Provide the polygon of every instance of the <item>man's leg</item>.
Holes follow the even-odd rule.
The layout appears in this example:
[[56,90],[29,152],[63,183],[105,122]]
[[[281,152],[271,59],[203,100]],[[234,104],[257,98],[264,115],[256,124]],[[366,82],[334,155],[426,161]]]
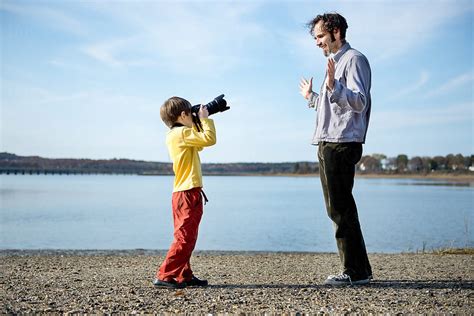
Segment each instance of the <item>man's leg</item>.
[[318,156],[320,163],[320,176],[328,215],[334,223],[335,229],[335,234],[340,258],[344,268],[344,273],[350,276],[353,280],[362,279],[366,279],[371,273],[371,269],[366,250],[361,230],[357,212],[357,208],[352,194],[355,172],[355,164],[359,161],[362,154],[362,144],[356,143],[321,143],[318,152]]

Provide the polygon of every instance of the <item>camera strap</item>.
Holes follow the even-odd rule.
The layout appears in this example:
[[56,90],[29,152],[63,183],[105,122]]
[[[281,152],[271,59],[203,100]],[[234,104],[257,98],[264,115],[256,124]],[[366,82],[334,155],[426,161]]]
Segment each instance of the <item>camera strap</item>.
[[202,189],[201,187],[201,193],[204,199],[204,204],[205,204],[209,201],[206,195]]

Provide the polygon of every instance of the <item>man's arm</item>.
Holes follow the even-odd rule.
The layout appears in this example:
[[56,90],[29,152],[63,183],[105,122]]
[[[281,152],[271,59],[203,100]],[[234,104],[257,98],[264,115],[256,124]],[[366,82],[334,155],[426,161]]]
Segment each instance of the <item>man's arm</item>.
[[[340,106],[349,106],[357,113],[361,113],[366,107],[368,100],[367,96],[369,95],[371,78],[371,73],[370,66],[366,58],[362,56],[354,56],[349,62],[347,67],[346,86],[345,86],[338,80],[333,80],[334,85],[331,90],[330,84],[327,83],[330,101],[336,103]],[[335,70],[333,70],[328,63],[328,79],[330,76],[330,72]]]
[[311,108],[315,108],[313,109],[317,110],[317,104],[319,96],[317,93],[313,92],[311,95],[310,99],[308,101],[308,107]]

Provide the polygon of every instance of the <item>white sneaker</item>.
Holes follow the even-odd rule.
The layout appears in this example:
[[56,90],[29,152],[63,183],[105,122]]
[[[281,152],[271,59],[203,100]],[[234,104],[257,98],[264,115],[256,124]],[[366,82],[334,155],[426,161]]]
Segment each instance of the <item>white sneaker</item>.
[[346,285],[362,285],[367,284],[370,282],[369,278],[357,280],[352,280],[350,276],[342,273],[343,274],[335,275],[331,275],[325,280],[324,284],[329,285],[341,286]]

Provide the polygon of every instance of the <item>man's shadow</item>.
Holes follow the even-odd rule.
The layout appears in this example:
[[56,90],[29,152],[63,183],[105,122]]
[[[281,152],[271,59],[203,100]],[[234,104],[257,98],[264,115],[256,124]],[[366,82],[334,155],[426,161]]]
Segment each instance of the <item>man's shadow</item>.
[[[365,288],[379,288],[414,289],[474,289],[474,280],[372,280],[369,284],[365,285],[352,286],[354,288],[364,287]],[[301,289],[321,289],[340,288],[335,286],[320,284],[286,284],[280,283],[278,284],[213,284],[208,286],[209,288],[224,289]],[[350,286],[343,286],[343,288],[350,287]]]

